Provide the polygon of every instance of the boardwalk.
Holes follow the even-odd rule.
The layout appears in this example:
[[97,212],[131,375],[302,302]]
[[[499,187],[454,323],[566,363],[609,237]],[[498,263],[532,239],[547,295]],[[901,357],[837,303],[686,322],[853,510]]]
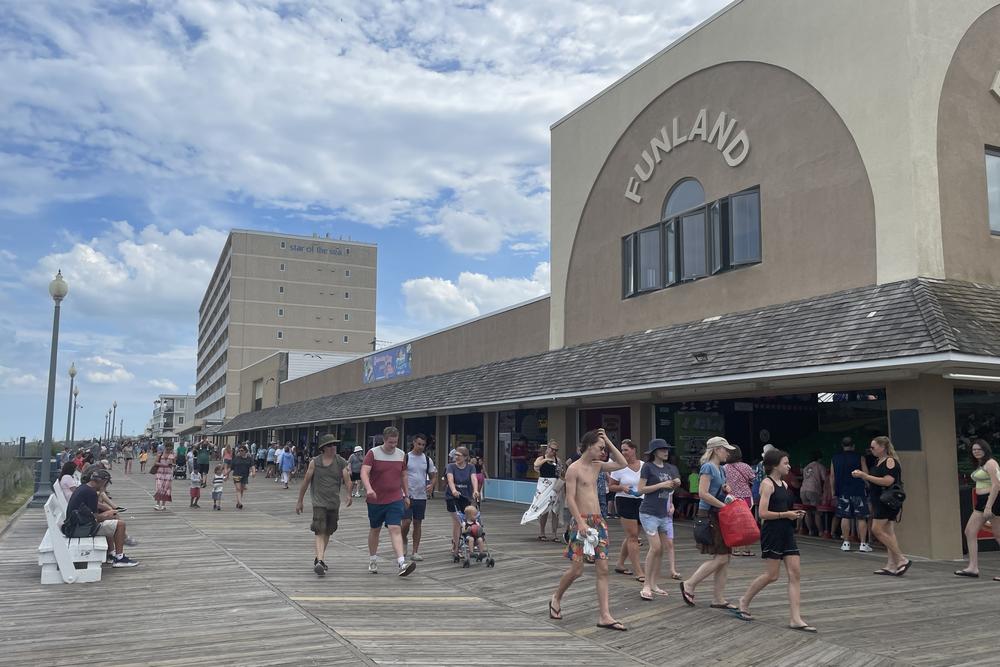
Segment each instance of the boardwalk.
[[[329,575],[322,580],[313,575],[308,515],[294,515],[294,490],[285,491],[259,476],[252,484],[245,511],[233,511],[233,493],[227,486],[224,512],[187,509],[187,482],[174,484],[178,500],[166,514],[153,512],[151,475],[116,476],[112,490],[116,501],[128,506],[129,532],[142,542],[129,552],[143,562],[136,570],[106,570],[99,584],[41,587],[34,554],[45,524],[40,510],[26,511],[0,539],[0,665],[337,665],[409,664],[414,665],[681,665],[695,662],[734,665],[917,665],[998,664],[992,637],[1000,583],[954,578],[955,563],[917,562],[905,578],[873,577],[881,555],[843,554],[827,541],[803,543],[805,618],[821,629],[817,637],[788,630],[784,580],[768,589],[754,602],[755,623],[744,623],[707,606],[708,585],[698,590],[699,608],[686,608],[672,586],[669,599],[643,603],[632,579],[612,574],[612,610],[632,630],[623,634],[597,629],[592,575],[580,579],[564,600],[562,623],[547,620],[547,600],[565,564],[559,546],[534,541],[534,526],[518,527],[520,507],[487,502],[484,517],[498,561],[495,569],[455,567],[447,555],[450,534],[442,500],[431,501],[422,551],[428,558],[409,579],[391,576],[391,557],[378,577],[366,574],[366,523],[363,505],[347,509],[331,546]],[[759,558],[734,558],[728,593],[734,600],[761,568]],[[679,526],[679,570],[688,574],[701,560],[690,541],[688,525]],[[986,554],[983,576],[1000,574],[998,554]]]

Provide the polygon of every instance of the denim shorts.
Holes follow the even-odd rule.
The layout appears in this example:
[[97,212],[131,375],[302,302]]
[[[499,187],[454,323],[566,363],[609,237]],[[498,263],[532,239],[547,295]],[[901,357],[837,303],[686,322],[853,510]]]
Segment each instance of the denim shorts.
[[367,508],[370,526],[372,528],[380,528],[384,525],[389,526],[393,525],[400,526],[402,520],[404,509],[404,504],[403,500],[398,500],[394,502],[383,504],[376,504],[368,503]]
[[660,517],[639,512],[639,521],[644,531],[649,535],[654,535],[658,533],[665,534],[668,539],[674,539],[674,530],[671,516]]

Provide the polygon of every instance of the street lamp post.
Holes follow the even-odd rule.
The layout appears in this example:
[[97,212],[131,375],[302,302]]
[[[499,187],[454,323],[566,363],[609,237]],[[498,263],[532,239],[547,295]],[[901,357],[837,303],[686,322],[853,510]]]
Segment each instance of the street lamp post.
[[116,421],[116,417],[117,401],[113,401],[113,410],[111,420],[111,434],[109,440],[109,442],[114,440],[114,433],[115,429],[114,428]]
[[108,440],[109,429],[109,425],[111,413],[110,407],[105,414],[105,421],[104,430],[102,436],[102,444],[106,444]]
[[79,392],[79,385],[73,389],[73,402],[72,421],[70,437],[71,442],[75,442],[75,434],[76,412],[79,407],[77,400]]
[[71,364],[68,373],[71,379],[68,402],[66,434],[65,440],[68,447],[71,434],[73,403],[73,397],[75,376],[77,372],[75,368],[75,364]]
[[68,292],[68,286],[61,274],[61,269],[49,285],[49,293],[54,302],[53,323],[50,356],[50,363],[42,455],[39,467],[39,476],[36,482],[35,492],[30,505],[36,507],[44,505],[51,493],[51,459],[53,419],[57,365],[58,336],[61,301],[65,298]]

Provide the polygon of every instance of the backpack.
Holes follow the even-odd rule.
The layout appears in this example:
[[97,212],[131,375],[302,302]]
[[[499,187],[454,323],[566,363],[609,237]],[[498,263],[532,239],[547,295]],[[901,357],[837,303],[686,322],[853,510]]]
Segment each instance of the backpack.
[[81,505],[71,512],[67,514],[61,528],[63,535],[68,538],[75,538],[94,537],[98,530],[98,524],[94,515],[90,508],[85,505]]

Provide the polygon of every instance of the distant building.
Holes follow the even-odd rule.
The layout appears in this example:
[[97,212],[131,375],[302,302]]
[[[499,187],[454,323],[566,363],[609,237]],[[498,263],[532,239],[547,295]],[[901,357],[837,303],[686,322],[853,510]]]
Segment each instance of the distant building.
[[180,431],[187,429],[195,420],[195,396],[178,394],[160,394],[154,405],[152,416],[146,429],[152,439],[173,442],[178,436]]
[[339,359],[350,359],[370,350],[375,331],[377,247],[371,244],[324,238],[233,229],[229,235],[199,309],[199,324],[195,418],[198,426],[207,431],[239,413],[239,371],[280,351],[300,351],[326,356],[332,353]]

